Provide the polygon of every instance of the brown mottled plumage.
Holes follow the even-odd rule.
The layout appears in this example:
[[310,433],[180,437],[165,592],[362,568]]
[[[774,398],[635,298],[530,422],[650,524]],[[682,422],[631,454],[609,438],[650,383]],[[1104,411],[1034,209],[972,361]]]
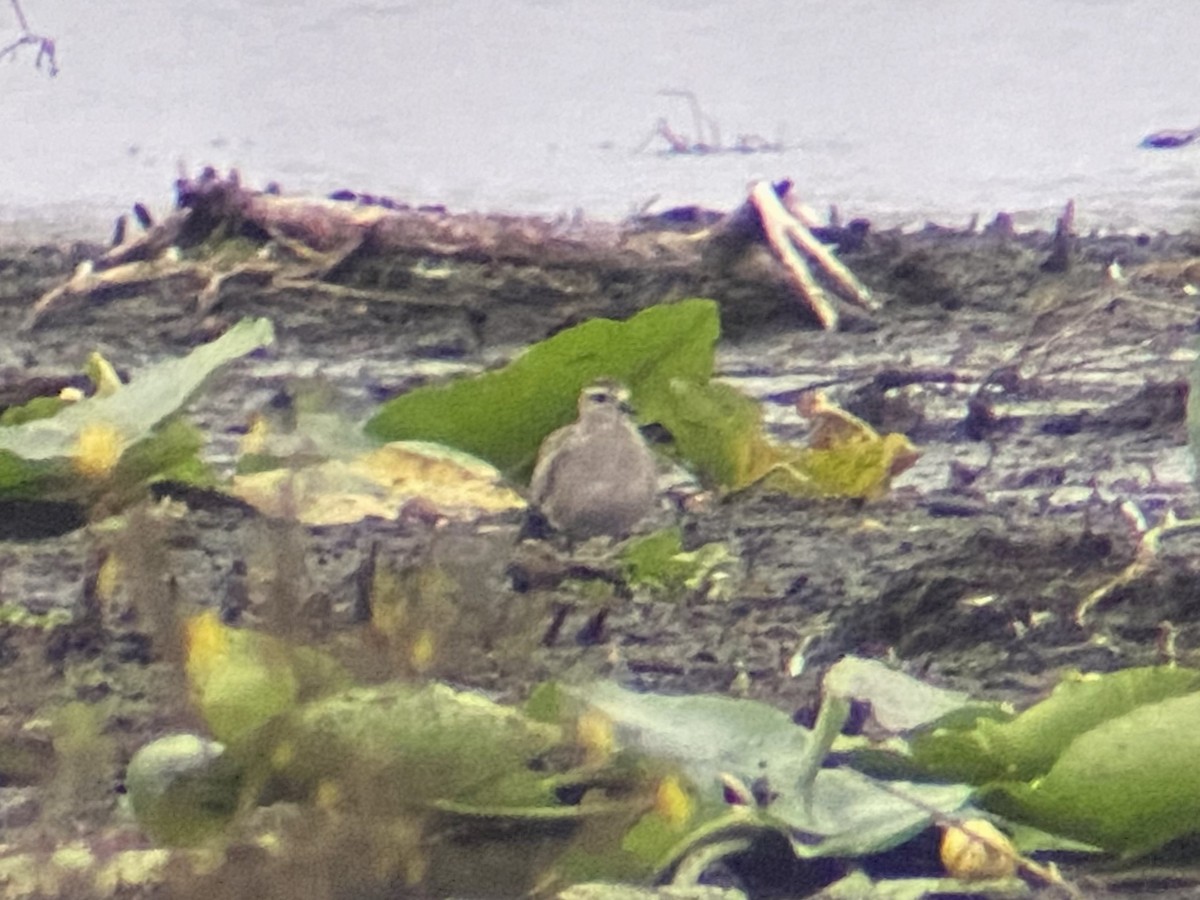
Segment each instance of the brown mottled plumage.
[[657,491],[657,469],[654,456],[628,414],[624,402],[628,392],[613,381],[599,381],[582,391],[579,401],[579,416],[576,422],[552,432],[543,442],[531,482],[531,499],[553,527],[575,540],[604,535],[623,537],[654,508]]

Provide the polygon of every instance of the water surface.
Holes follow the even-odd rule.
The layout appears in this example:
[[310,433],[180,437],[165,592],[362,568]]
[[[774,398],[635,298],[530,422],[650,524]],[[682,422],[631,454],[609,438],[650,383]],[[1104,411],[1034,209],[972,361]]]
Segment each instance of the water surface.
[[[1180,230],[1200,222],[1200,145],[1172,151],[1141,151],[1137,142],[1149,131],[1200,124],[1199,4],[1165,0],[917,0],[886,2],[643,0],[138,0],[118,2],[22,0],[32,28],[57,39],[61,72],[54,80],[33,69],[31,52],[1,69],[0,218],[22,222],[18,229],[82,229],[99,238],[135,198],[165,210],[178,166],[237,166],[252,184],[276,179],[288,190],[322,193],[345,187],[461,209],[622,216],[649,203],[733,206],[751,179],[791,177],[807,202],[888,223],[962,222],[1012,210],[1024,224],[1048,225],[1067,198],[1075,198],[1083,226]],[[750,131],[786,143],[780,154],[687,157],[635,152],[662,115],[679,131],[694,131],[686,103],[659,93],[671,88],[693,90],[729,140]],[[6,4],[0,7],[0,36],[15,32]]]

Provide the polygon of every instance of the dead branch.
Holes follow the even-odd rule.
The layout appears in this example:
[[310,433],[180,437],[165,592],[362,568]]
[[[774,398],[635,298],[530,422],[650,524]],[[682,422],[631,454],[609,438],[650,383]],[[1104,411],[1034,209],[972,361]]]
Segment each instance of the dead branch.
[[[719,300],[731,278],[743,286],[747,278],[761,279],[763,296],[789,291],[809,307],[824,328],[837,327],[838,313],[808,265],[811,259],[838,292],[859,305],[873,309],[871,294],[784,204],[789,199],[786,185],[780,194],[768,184],[755,185],[746,204],[710,228],[690,227],[690,234],[671,227],[620,226],[582,221],[506,215],[450,214],[439,208],[409,208],[391,201],[386,204],[288,196],[245,188],[234,171],[224,178],[208,168],[195,178],[181,177],[177,183],[177,210],[133,238],[121,227],[117,244],[36,302],[25,324],[33,328],[58,312],[112,297],[118,288],[142,285],[157,278],[181,276],[201,286],[192,311],[203,313],[216,309],[233,274],[242,287],[267,281],[276,290],[306,281],[314,289],[344,297],[348,290],[361,300],[364,290],[387,294],[387,288],[347,288],[345,280],[373,260],[388,259],[390,270],[412,268],[416,278],[435,267],[446,277],[474,278],[467,293],[494,292],[509,277],[519,286],[544,281],[601,285],[609,278],[643,285],[649,302],[700,292]],[[752,247],[765,247],[777,261],[766,269],[736,266]]]
[[722,142],[719,124],[714,118],[704,113],[694,92],[681,89],[664,89],[657,92],[662,96],[682,99],[687,102],[693,122],[694,139],[673,129],[666,117],[660,117],[649,134],[635,149],[635,153],[644,152],[656,138],[661,138],[667,145],[667,153],[675,155],[702,155],[722,153],[773,153],[782,151],[784,147],[780,141],[770,141],[754,133],[740,134],[732,145],[727,146]]
[[59,70],[56,55],[56,47],[54,39],[31,31],[19,0],[10,0],[21,32],[15,40],[0,48],[0,60],[10,56],[15,57],[19,49],[24,46],[36,46],[38,50],[34,66],[40,70],[44,60],[50,77],[56,76]]

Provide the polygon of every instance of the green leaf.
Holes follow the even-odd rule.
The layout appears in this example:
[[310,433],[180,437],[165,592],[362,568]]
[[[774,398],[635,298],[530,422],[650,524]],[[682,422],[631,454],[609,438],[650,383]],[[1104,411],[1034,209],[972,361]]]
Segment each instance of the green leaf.
[[794,724],[789,715],[759,702],[712,696],[669,696],[635,693],[604,682],[570,690],[573,694],[611,719],[618,745],[654,759],[671,761],[695,783],[701,804],[721,798],[729,775],[748,787],[758,782],[773,798],[765,807],[745,808],[746,816],[763,829],[777,830],[793,840],[793,849],[801,856],[858,855],[884,850],[903,842],[928,826],[935,812],[949,815],[967,803],[972,789],[964,785],[923,785],[906,782],[880,782],[852,770],[822,769],[812,778],[813,733]]
[[196,348],[185,357],[163,361],[139,372],[128,385],[106,397],[93,397],[68,405],[55,416],[0,430],[0,448],[27,460],[46,460],[73,455],[81,434],[87,426],[102,422],[116,429],[125,448],[140,440],[157,425],[180,408],[216,368],[273,341],[273,329],[268,319],[243,320],[215,341]]
[[696,379],[674,378],[636,396],[638,411],[648,420],[660,422],[672,434],[678,454],[689,463],[704,482],[728,489],[739,489],[755,482],[786,457],[787,450],[766,438],[759,403],[729,385]]
[[70,403],[56,396],[33,397],[26,403],[19,406],[11,406],[5,409],[0,416],[0,427],[11,427],[35,420],[52,417]]
[[127,769],[125,783],[131,805],[140,826],[156,842],[172,846],[195,845],[221,833],[233,818],[238,807],[243,778],[241,770],[220,744],[189,734],[176,734],[161,738],[144,746],[134,754]]
[[311,795],[324,781],[336,784],[350,796],[363,796],[373,809],[394,814],[439,801],[473,806],[518,808],[557,805],[547,781],[548,772],[531,769],[532,760],[562,742],[560,728],[531,720],[516,709],[496,704],[478,695],[438,685],[418,686],[396,683],[367,688],[352,688],[299,707],[282,728],[288,758],[278,767],[277,776],[303,795]]
[[726,583],[732,576],[738,562],[723,542],[712,542],[687,553],[682,549],[682,531],[677,525],[626,542],[619,551],[618,558],[628,584],[633,587],[642,587],[669,598],[678,598],[687,591],[695,591],[707,586],[707,596],[726,595]]
[[[838,856],[863,856],[891,849],[914,837],[939,818],[954,816],[967,805],[974,793],[969,786],[957,784],[942,785],[903,781],[882,781],[847,768],[820,770],[812,785],[811,799],[794,792],[783,792],[766,810],[770,817],[785,823],[788,828],[810,836],[794,844],[797,855],[808,858]],[[822,837],[819,842],[812,840],[811,835]]]
[[1001,814],[1031,823],[1038,828],[1081,840],[1134,857],[1154,850],[1174,839],[1200,830],[1200,692],[1143,705],[1106,720],[1072,740],[1045,776],[1030,783],[1000,784],[985,793],[986,804]]
[[1001,900],[1005,898],[1028,898],[1034,894],[1026,882],[1017,877],[979,881],[945,878],[906,878],[874,880],[864,872],[856,871],[821,890],[822,900],[860,900],[867,897],[877,900],[926,900],[931,897],[978,897],[984,900]]
[[[0,498],[61,499],[90,502],[103,495],[121,496],[131,488],[153,478],[173,478],[191,483],[204,483],[209,476],[196,455],[202,441],[198,433],[175,416],[180,408],[216,368],[274,340],[269,320],[244,320],[217,340],[197,348],[185,357],[161,362],[138,372],[131,383],[106,396],[96,396],[63,406],[56,415],[0,428]],[[86,459],[89,440],[97,440],[109,463],[92,464]]]
[[203,444],[203,436],[197,428],[181,417],[170,417],[145,438],[129,447],[122,455],[112,475],[115,484],[134,485],[157,479],[169,479],[193,485],[209,484],[213,480],[210,471],[199,459],[198,454]]
[[250,630],[224,625],[213,610],[192,616],[185,624],[186,661],[185,668],[192,697],[211,733],[221,741],[233,746],[247,738],[268,722],[294,707],[298,700],[299,686],[289,647],[278,638]]
[[619,557],[628,583],[632,586],[647,586],[663,589],[669,586],[681,586],[686,574],[672,559],[682,551],[682,529],[676,526],[628,541],[621,549]]
[[870,702],[872,719],[893,734],[910,731],[922,726],[945,720],[947,716],[971,711],[975,713],[994,710],[994,704],[983,704],[973,700],[965,693],[936,687],[888,666],[879,660],[849,656],[843,658],[828,669],[822,683],[824,695]]
[[979,784],[993,780],[1026,781],[1047,773],[1074,739],[1107,721],[1126,714],[1148,703],[1200,690],[1200,670],[1165,666],[1129,669],[1106,675],[1077,676],[1060,683],[1051,696],[1008,721],[998,721],[988,712],[981,715],[968,725],[940,723],[928,732],[914,736],[911,746],[913,761],[931,773],[941,777]]
[[721,793],[723,773],[733,775],[748,784],[765,775],[775,789],[793,782],[800,771],[801,760],[811,738],[811,732],[794,724],[788,714],[760,702],[711,695],[673,696],[632,692],[605,681],[567,691],[611,720],[618,745],[651,757],[674,761],[701,791]]
[[565,708],[568,701],[561,683],[555,681],[545,681],[538,684],[531,692],[523,707],[524,713],[533,720],[544,723],[557,723],[564,720],[566,712]]
[[10,451],[0,450],[0,499],[50,499],[55,485],[75,485],[80,481],[67,459],[29,461]]
[[535,345],[503,369],[449,384],[418,389],[386,403],[366,425],[366,433],[386,441],[423,440],[451,446],[486,460],[513,478],[529,474],[541,442],[552,430],[574,420],[580,389],[600,377],[611,377],[629,385],[636,407],[645,396],[676,377],[705,382],[711,376],[715,343],[719,334],[718,308],[712,301],[696,299],[652,307],[626,321],[593,319]]

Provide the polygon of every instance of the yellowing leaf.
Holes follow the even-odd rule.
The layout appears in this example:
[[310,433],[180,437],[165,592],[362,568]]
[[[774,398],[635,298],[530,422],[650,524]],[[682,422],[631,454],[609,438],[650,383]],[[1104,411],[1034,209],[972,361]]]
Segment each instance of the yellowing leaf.
[[243,456],[264,453],[270,429],[266,419],[261,415],[255,415],[252,419],[248,428],[239,445],[239,455]]
[[677,775],[669,775],[660,780],[655,793],[654,809],[671,827],[681,830],[688,824],[692,816],[694,803]]
[[95,591],[98,598],[105,604],[110,603],[115,595],[117,586],[121,577],[121,562],[115,554],[110,554],[104,560],[97,574]]
[[269,515],[296,519],[307,524],[348,524],[370,516],[392,520],[406,504],[416,501],[447,518],[469,521],[486,514],[524,507],[524,502],[516,492],[504,485],[498,471],[482,461],[438,445],[416,442],[396,442],[376,449],[350,461],[332,460],[299,469],[283,468],[235,476],[230,492]]
[[606,763],[614,752],[616,743],[611,719],[602,712],[594,709],[588,709],[581,714],[576,723],[576,738],[584,753],[588,765],[600,765]]
[[413,669],[419,674],[427,671],[434,657],[436,647],[434,637],[430,629],[422,629],[413,642],[410,654]]
[[116,427],[106,422],[95,422],[84,425],[79,432],[72,456],[72,464],[76,471],[88,478],[100,478],[110,473],[120,459],[124,446],[122,435]]
[[911,466],[919,454],[905,436],[898,434],[889,434],[868,439],[854,439],[829,449],[802,451],[797,464],[808,478],[816,494],[823,496],[877,498],[886,493],[893,477]]
[[974,819],[964,822],[961,826],[951,825],[944,828],[940,848],[940,857],[947,874],[954,878],[971,881],[1014,877],[1017,867],[1017,854],[1008,838],[987,820]]
[[235,629],[221,623],[216,613],[210,610],[189,619],[185,625],[186,673],[194,702],[215,737],[228,744],[244,737],[275,716],[291,708],[296,702],[298,691],[297,679],[285,644],[274,637],[242,629]]
[[387,488],[394,495],[418,496],[430,501],[440,510],[477,510],[481,512],[496,512],[523,506],[523,501],[514,491],[501,485],[501,474],[493,467],[479,459],[435,444],[420,442],[394,442],[363,456],[354,468]]
[[644,418],[662,423],[673,436],[678,453],[705,481],[735,491],[760,482],[772,490],[803,496],[875,498],[885,493],[894,477],[912,465],[919,454],[902,434],[879,435],[868,424],[833,405],[818,394],[808,395],[801,413],[812,419],[815,427],[809,447],[799,448],[776,442],[767,435],[758,403],[726,384],[673,379],[668,389],[635,395],[635,403]]
[[89,356],[85,365],[85,372],[95,387],[95,396],[100,397],[112,396],[121,388],[122,383],[113,366],[98,352],[93,351]]
[[185,623],[185,640],[188,676],[193,682],[202,681],[219,668],[229,651],[229,628],[221,623],[216,613],[210,610],[192,617]]
[[809,480],[814,491],[820,495],[871,498],[882,496],[890,486],[891,480],[912,466],[920,454],[904,435],[892,433],[882,436],[867,423],[827,401],[821,392],[812,392],[805,395],[797,406],[799,412],[814,423],[814,428],[808,447],[797,456],[795,464]]

